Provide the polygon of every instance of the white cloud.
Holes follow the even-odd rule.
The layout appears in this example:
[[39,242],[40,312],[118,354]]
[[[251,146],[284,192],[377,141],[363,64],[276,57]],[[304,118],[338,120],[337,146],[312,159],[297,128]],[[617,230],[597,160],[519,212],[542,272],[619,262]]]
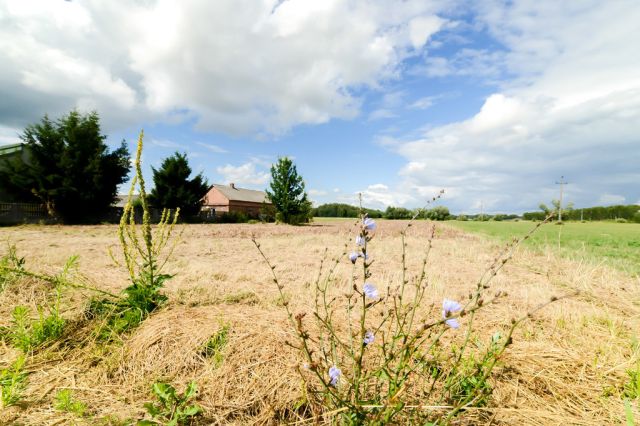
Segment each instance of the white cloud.
[[412,195],[395,191],[391,191],[387,185],[379,183],[379,184],[370,185],[365,190],[361,191],[363,205],[375,208],[385,208],[388,206],[403,206],[412,201],[416,201]]
[[[385,141],[385,145],[406,157],[407,163],[400,173],[406,188],[426,186],[446,188],[445,202],[455,209],[468,209],[483,203],[485,209],[533,209],[539,202],[557,198],[558,188],[554,183],[563,174],[571,182],[566,188],[566,200],[581,205],[596,205],[600,194],[615,194],[626,199],[636,199],[640,194],[638,165],[640,161],[640,59],[632,40],[640,40],[640,10],[634,1],[595,3],[540,2],[531,0],[513,3],[485,2],[478,20],[509,50],[499,53],[498,65],[515,76],[501,82],[500,89],[486,99],[480,111],[468,119],[428,129],[419,138],[411,137]],[[440,63],[442,71],[450,64]]]
[[214,153],[227,153],[228,151],[221,147],[217,145],[210,143],[196,142],[197,144],[198,145]]
[[307,192],[310,196],[314,196],[315,197],[320,196],[324,196],[328,194],[328,192],[324,190],[309,189]]
[[398,115],[391,110],[389,109],[377,109],[373,111],[372,111],[369,116],[368,120],[373,121],[383,119],[393,118],[397,116]]
[[0,125],[0,145],[7,144],[12,144],[21,142],[19,135],[23,132],[17,129]]
[[603,194],[598,201],[599,204],[603,205],[607,205],[624,204],[624,203],[626,199],[625,197],[621,195],[611,194]]
[[420,109],[422,110],[427,109],[434,105],[435,101],[435,97],[431,96],[427,96],[429,97],[425,97],[418,99],[412,103],[409,107],[409,108],[416,109]]
[[244,164],[238,166],[234,166],[230,164],[216,168],[216,172],[222,176],[225,184],[231,183],[248,185],[253,186],[262,186],[266,185],[270,178],[270,173],[259,169],[257,165],[253,160]]
[[184,146],[176,142],[166,139],[162,139],[152,138],[150,141],[151,144],[162,148],[167,148],[179,150],[184,150],[185,148]]
[[37,120],[46,112],[56,117],[74,107],[101,111],[106,126],[121,127],[144,120],[193,120],[199,129],[241,134],[279,134],[298,124],[324,123],[333,118],[349,119],[359,114],[361,99],[352,93],[364,87],[378,87],[381,82],[397,77],[403,59],[411,55],[418,55],[433,34],[446,22],[435,14],[446,6],[444,2],[413,0],[392,4],[382,0],[366,1],[249,0],[189,1],[110,1],[88,0],[81,2],[7,0],[0,4],[0,49],[3,65],[0,71],[0,124],[20,127]]
[[415,49],[419,49],[423,47],[431,35],[439,31],[446,22],[445,20],[435,16],[423,16],[412,19],[409,23],[409,36],[412,44]]

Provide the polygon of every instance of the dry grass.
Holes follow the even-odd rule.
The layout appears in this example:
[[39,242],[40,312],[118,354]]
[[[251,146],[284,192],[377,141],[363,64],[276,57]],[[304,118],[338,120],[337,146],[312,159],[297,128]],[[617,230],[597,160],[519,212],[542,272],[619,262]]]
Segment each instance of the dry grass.
[[[190,380],[197,380],[200,390],[198,401],[206,411],[202,424],[279,424],[282,418],[295,419],[294,404],[301,398],[298,355],[283,342],[293,338],[268,270],[249,239],[254,234],[277,268],[294,312],[311,311],[310,288],[326,247],[329,258],[339,255],[350,238],[351,221],[330,221],[307,227],[264,225],[186,225],[181,242],[166,270],[177,275],[166,284],[170,302],[150,317],[133,334],[107,347],[95,341],[91,332],[95,325],[82,318],[88,295],[72,290],[65,295],[63,314],[72,323],[64,341],[34,355],[29,364],[29,384],[24,404],[1,412],[0,422],[35,425],[56,424],[96,424],[99,418],[111,415],[113,419],[140,418],[143,403],[151,399],[150,386],[155,380],[169,380],[181,390]],[[494,282],[494,290],[506,290],[510,296],[478,315],[479,334],[488,335],[552,296],[579,289],[581,296],[551,304],[518,330],[501,367],[495,372],[493,402],[474,418],[495,424],[558,424],[597,425],[622,423],[625,414],[620,392],[635,358],[630,344],[640,325],[640,282],[607,267],[559,259],[550,252],[539,256],[521,249]],[[86,279],[103,289],[116,292],[127,286],[127,273],[111,261],[106,248],[117,244],[114,226],[0,228],[0,240],[13,242],[32,270],[55,272],[71,254],[80,254],[80,268]],[[491,242],[439,225],[429,266],[430,291],[425,313],[445,297],[464,299],[500,248]],[[370,249],[374,252],[373,278],[382,287],[399,280],[401,253],[399,233],[403,223],[383,221]],[[48,299],[47,285],[24,279],[0,293],[0,325],[6,325],[15,304],[35,305]],[[78,399],[87,403],[93,417],[87,420],[53,410],[52,401],[57,389],[71,388]],[[409,231],[409,270],[417,274],[428,225],[420,221]],[[222,352],[223,360],[219,365],[202,353],[203,344],[226,324],[229,328],[228,342]],[[335,292],[339,295],[347,284],[351,265],[345,258],[338,268]],[[17,355],[10,347],[0,347],[0,364],[4,365]]]

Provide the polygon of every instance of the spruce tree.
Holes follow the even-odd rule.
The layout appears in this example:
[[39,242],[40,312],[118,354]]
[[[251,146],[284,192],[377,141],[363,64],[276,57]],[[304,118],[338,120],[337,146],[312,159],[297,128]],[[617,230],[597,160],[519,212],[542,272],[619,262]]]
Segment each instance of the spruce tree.
[[101,132],[98,113],[94,112],[84,115],[76,111],[72,112],[53,122],[46,115],[39,124],[29,125],[21,136],[29,152],[29,159],[26,163],[18,159],[6,164],[0,175],[0,181],[7,192],[11,193],[17,201],[30,202],[40,202],[46,206],[50,214],[58,218],[65,223],[84,223],[97,222],[105,217],[117,194],[117,187],[126,181],[128,173],[130,157],[124,140],[118,149],[110,152],[105,142],[106,138]]
[[206,195],[209,185],[204,177],[200,173],[192,179],[189,179],[192,172],[187,159],[186,154],[181,154],[177,152],[173,155],[164,159],[159,169],[152,168],[153,172],[154,187],[150,195],[150,202],[154,207],[172,209],[180,208],[181,211],[180,216],[188,219],[194,217],[199,213],[202,203],[202,198]]
[[296,166],[289,157],[278,158],[277,164],[272,165],[271,170],[272,179],[270,185],[271,190],[267,189],[266,192],[267,196],[277,211],[276,218],[279,222],[283,222],[289,224],[297,224],[309,221],[311,214],[311,203],[308,199],[305,190],[305,185],[302,177],[298,175]]

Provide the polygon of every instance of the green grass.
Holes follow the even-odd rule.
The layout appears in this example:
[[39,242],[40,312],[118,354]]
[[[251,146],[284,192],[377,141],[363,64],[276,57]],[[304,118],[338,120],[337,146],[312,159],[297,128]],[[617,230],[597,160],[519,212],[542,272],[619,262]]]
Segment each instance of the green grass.
[[[640,275],[640,224],[628,223],[598,222],[565,222],[565,225],[548,224],[541,227],[525,244],[531,249],[540,250],[551,248],[566,257],[579,260],[583,259],[596,263],[604,263],[618,269],[634,275]],[[516,237],[522,236],[534,226],[533,222],[526,221],[512,222],[498,222],[450,221],[449,224],[468,232],[478,233],[504,241]]]

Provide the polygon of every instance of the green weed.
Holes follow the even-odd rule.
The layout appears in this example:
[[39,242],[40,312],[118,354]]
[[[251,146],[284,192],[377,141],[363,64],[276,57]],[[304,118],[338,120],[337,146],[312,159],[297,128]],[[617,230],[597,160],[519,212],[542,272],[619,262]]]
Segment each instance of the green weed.
[[21,356],[9,367],[7,368],[0,369],[0,401],[1,405],[0,408],[4,408],[16,404],[22,397],[22,393],[26,385],[26,381],[27,375],[24,371],[25,357]]
[[220,366],[224,359],[223,351],[228,341],[229,325],[224,325],[220,330],[210,337],[203,347],[201,352],[203,356],[207,358],[212,359],[216,368]]
[[83,416],[87,409],[86,404],[74,398],[72,390],[68,389],[62,389],[57,392],[55,396],[54,407],[57,410],[75,414],[79,416]]
[[196,383],[192,381],[187,386],[186,390],[182,394],[178,394],[172,385],[158,382],[153,384],[152,389],[157,399],[157,402],[143,404],[147,412],[153,420],[142,420],[137,423],[138,426],[163,425],[170,426],[184,425],[194,417],[200,414],[203,410],[196,404],[190,403],[197,393],[197,387]]
[[57,340],[63,333],[65,324],[65,320],[61,318],[58,312],[57,306],[46,315],[41,307],[39,307],[39,319],[31,319],[29,309],[25,306],[16,306],[12,314],[12,321],[10,327],[3,331],[5,341],[6,339],[15,347],[19,349],[24,353],[28,353],[40,347],[46,343]]
[[636,365],[635,369],[627,370],[628,382],[624,384],[623,397],[631,399],[636,399],[640,398],[640,362]]
[[[107,340],[138,326],[148,315],[163,304],[168,298],[161,291],[166,281],[174,276],[161,272],[175,249],[176,242],[169,245],[179,214],[179,208],[173,214],[168,210],[164,210],[156,227],[152,231],[150,209],[141,167],[141,159],[143,144],[143,131],[139,137],[135,162],[135,172],[118,229],[118,234],[123,257],[122,263],[129,273],[131,283],[123,292],[121,297],[115,298],[92,300],[89,306],[88,313],[90,317],[101,317],[105,319],[98,331],[98,336]],[[139,202],[142,207],[142,225],[136,224],[136,210],[133,196],[136,188],[139,192]],[[121,264],[116,259],[110,251],[115,264]]]

